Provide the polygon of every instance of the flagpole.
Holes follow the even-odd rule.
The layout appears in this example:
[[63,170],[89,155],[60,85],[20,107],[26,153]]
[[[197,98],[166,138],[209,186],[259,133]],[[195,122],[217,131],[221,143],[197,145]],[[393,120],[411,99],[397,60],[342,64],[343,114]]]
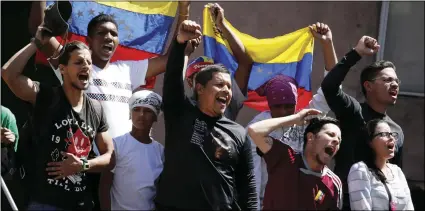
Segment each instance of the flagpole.
[[1,178],[1,187],[4,192],[4,193],[6,196],[13,211],[14,210],[18,210],[18,209],[8,189],[2,177]]

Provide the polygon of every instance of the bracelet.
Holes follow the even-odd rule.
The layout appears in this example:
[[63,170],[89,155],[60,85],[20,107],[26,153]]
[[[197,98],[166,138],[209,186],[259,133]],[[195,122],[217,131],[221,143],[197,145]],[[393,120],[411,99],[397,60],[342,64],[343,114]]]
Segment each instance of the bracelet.
[[88,163],[88,160],[85,158],[80,158],[83,163],[81,171],[87,171],[90,167]]
[[31,37],[31,42],[35,44],[38,50],[39,49],[40,50],[43,46],[43,45],[40,40],[34,37],[32,39]]

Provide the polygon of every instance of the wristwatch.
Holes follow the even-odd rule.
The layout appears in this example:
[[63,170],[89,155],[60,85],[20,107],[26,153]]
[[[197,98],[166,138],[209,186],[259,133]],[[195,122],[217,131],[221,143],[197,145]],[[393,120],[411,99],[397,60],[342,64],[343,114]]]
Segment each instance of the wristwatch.
[[82,167],[82,171],[87,171],[89,168],[90,167],[88,162],[86,158],[80,158],[83,163]]

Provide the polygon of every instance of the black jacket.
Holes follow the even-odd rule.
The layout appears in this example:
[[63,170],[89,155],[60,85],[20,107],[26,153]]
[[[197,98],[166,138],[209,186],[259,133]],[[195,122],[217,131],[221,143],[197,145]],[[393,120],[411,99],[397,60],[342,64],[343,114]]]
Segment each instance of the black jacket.
[[169,57],[164,78],[163,95],[163,106],[165,125],[165,159],[164,168],[158,183],[157,196],[155,200],[158,209],[168,208],[173,209],[192,209],[225,210],[235,209],[250,210],[256,209],[257,204],[250,141],[245,140],[245,131],[242,126],[224,117],[211,117],[201,112],[193,101],[185,95],[183,82],[184,52],[186,44],[179,44],[175,39]]

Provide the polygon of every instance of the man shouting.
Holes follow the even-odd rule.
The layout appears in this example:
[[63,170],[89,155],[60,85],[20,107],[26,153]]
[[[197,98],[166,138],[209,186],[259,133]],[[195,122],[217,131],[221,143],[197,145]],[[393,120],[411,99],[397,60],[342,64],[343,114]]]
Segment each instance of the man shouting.
[[201,36],[200,26],[192,21],[184,21],[180,26],[169,57],[164,78],[163,95],[163,103],[165,126],[165,159],[164,168],[159,180],[155,207],[159,210],[177,209],[238,210],[255,210],[257,205],[250,142],[245,140],[245,131],[242,126],[226,118],[224,112],[229,104],[232,96],[230,72],[224,66],[216,64],[205,67],[195,76],[194,93],[195,101],[190,100],[184,93],[184,85],[183,76],[185,57],[185,48],[188,42],[198,42]]

